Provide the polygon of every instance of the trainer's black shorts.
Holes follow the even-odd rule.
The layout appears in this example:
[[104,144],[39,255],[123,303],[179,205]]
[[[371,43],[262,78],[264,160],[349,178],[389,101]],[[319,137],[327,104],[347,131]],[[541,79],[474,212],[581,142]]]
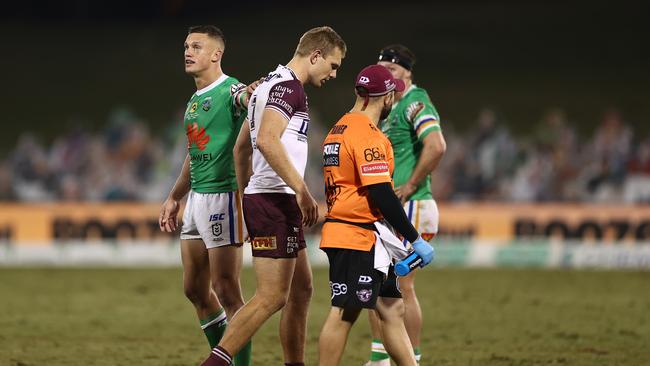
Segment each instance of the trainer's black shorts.
[[391,266],[388,277],[374,268],[374,246],[370,252],[338,248],[323,248],[329,259],[329,272],[331,295],[331,305],[342,308],[365,308],[374,309],[379,296],[384,297],[401,298],[398,281]]

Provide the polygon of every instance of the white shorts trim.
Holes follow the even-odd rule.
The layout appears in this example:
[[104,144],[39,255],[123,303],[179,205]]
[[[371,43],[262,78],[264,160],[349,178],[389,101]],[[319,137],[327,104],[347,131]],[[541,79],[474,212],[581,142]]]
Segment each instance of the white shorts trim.
[[183,216],[183,223],[180,236],[180,240],[203,240],[207,249],[242,243],[247,234],[243,216],[241,200],[238,192],[214,193],[198,193],[190,190]]

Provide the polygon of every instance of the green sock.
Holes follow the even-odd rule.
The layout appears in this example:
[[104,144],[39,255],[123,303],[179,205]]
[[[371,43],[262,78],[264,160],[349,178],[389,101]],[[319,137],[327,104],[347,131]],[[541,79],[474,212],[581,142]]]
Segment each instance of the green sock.
[[249,366],[251,365],[252,355],[252,342],[250,339],[249,341],[233,358],[233,364],[236,366]]
[[227,325],[226,315],[224,309],[220,309],[220,310],[204,319],[200,320],[201,327],[203,330],[207,338],[211,348],[216,347],[223,336],[225,332]]
[[389,356],[382,343],[381,339],[374,339],[373,337],[372,341],[371,352],[370,361],[379,361],[387,359],[389,359]]
[[418,364],[419,364],[421,358],[420,347],[414,347],[414,352],[415,358]]

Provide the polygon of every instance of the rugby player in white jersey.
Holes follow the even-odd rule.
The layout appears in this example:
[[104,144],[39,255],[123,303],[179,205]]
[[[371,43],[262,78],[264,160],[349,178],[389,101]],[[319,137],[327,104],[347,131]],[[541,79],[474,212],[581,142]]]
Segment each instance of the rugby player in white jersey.
[[[318,207],[303,178],[307,160],[307,132],[309,125],[308,103],[303,86],[309,84],[320,87],[335,76],[346,51],[345,41],[330,27],[318,27],[308,31],[302,36],[292,59],[287,65],[280,65],[265,78],[250,98],[248,113],[249,128],[243,125],[235,147],[235,157],[239,187],[245,187],[243,202],[244,216],[250,237],[257,283],[256,294],[234,316],[218,346],[214,348],[203,366],[226,366],[231,364],[233,355],[242,348],[269,317],[281,309],[280,338],[283,349],[285,366],[304,366],[307,313],[312,293],[312,276],[305,248],[303,226],[312,226],[318,219]],[[252,159],[252,176],[248,176]]]

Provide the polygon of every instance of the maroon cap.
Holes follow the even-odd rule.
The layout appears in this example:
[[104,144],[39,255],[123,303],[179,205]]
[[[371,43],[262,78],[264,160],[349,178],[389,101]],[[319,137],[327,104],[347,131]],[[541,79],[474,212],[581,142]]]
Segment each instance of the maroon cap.
[[405,90],[405,85],[403,81],[398,79],[394,79],[390,71],[385,66],[375,64],[366,67],[359,73],[356,79],[355,87],[365,87],[368,91],[368,96],[375,97],[385,95],[393,91],[401,92]]

